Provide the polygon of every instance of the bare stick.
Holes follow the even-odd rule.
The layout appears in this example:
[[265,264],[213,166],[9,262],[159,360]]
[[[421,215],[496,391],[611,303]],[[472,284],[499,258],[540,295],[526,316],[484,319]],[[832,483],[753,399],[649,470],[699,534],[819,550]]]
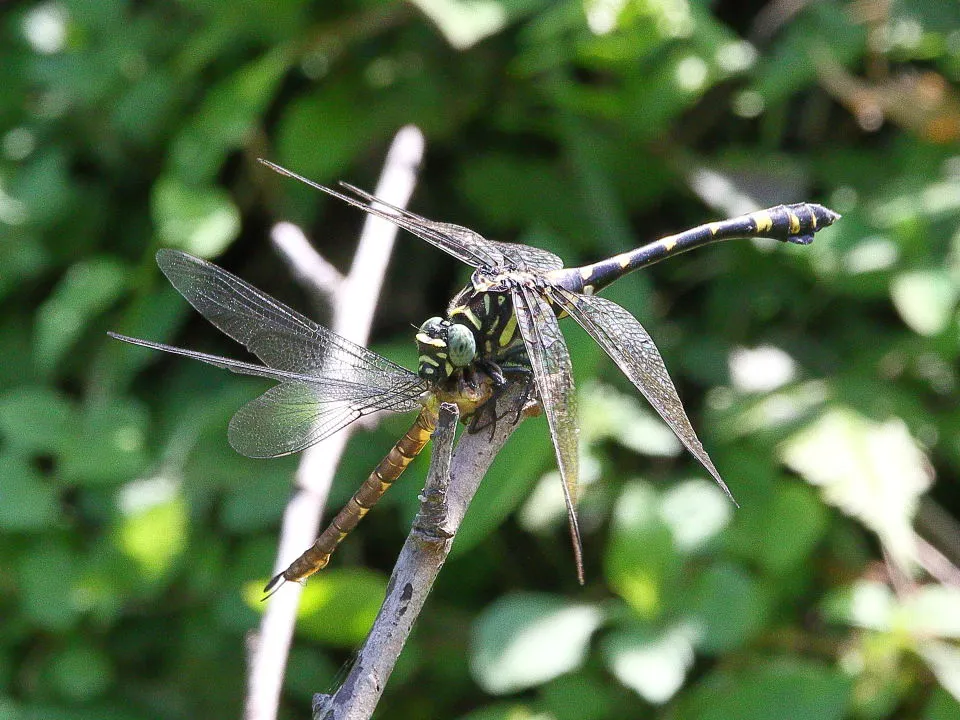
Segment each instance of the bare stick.
[[334,308],[337,303],[337,298],[342,288],[344,277],[334,266],[315,250],[300,227],[288,222],[279,222],[271,229],[271,239],[275,248],[283,257],[295,278],[303,285],[322,297]]
[[[247,642],[250,662],[244,717],[248,720],[273,720],[276,716],[301,588],[295,582],[274,596],[267,606],[257,635]],[[295,479],[296,489],[284,513],[277,557],[273,572],[279,572],[313,542],[319,530],[320,518],[336,468],[350,434],[346,429],[303,453]],[[359,344],[365,344],[397,230],[396,226],[368,216],[350,272],[342,281],[334,308],[332,330]],[[423,154],[424,137],[416,127],[406,126],[397,133],[389,152],[375,193],[394,204],[405,207],[413,190],[416,173]],[[302,266],[298,275],[310,275],[309,267]]]
[[[315,695],[313,720],[365,720],[371,717],[402,649],[448,554],[468,506],[488,468],[516,426],[508,421],[499,421],[492,438],[488,433],[463,434],[451,458],[450,449],[456,425],[456,416],[448,410],[442,415],[433,438],[434,443],[427,483],[421,498],[421,508],[399,556],[388,584],[387,595],[371,630],[342,686],[332,695]],[[509,407],[520,400],[521,388],[515,387],[501,398],[502,406]]]

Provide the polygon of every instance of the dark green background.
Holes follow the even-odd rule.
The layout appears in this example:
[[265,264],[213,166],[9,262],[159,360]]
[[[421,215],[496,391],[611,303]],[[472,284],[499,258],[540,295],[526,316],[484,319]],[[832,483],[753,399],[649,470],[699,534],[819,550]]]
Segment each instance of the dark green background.
[[[957,362],[960,351],[960,5],[942,0],[810,2],[791,15],[785,3],[640,0],[615,3],[604,34],[592,32],[580,1],[388,2],[66,0],[0,5],[0,494],[0,718],[24,719],[235,718],[243,705],[245,634],[254,629],[296,458],[257,462],[235,455],[225,440],[229,416],[265,384],[108,341],[106,329],[244,358],[169,287],[152,261],[158,247],[178,247],[210,258],[310,315],[326,316],[294,282],[267,242],[274,221],[297,221],[328,259],[346,268],[360,227],[361,214],[267,170],[255,158],[268,157],[320,182],[373,187],[391,137],[402,124],[417,123],[428,138],[425,164],[411,208],[429,217],[465,225],[489,236],[547,246],[572,263],[590,261],[729,213],[735,192],[764,204],[822,201],[845,216],[808,248],[742,241],[699,250],[622,281],[607,294],[634,312],[657,341],[700,436],[743,507],[734,511],[581,330],[569,328],[588,458],[582,504],[587,586],[576,586],[562,515],[555,512],[554,461],[542,419],[524,424],[487,480],[382,702],[380,718],[718,719],[953,718],[960,716],[960,592],[957,587],[960,445]],[[284,693],[284,717],[301,717],[362,639],[410,522],[426,464],[420,461],[309,587]],[[414,360],[411,325],[441,311],[467,271],[418,239],[401,236],[375,326],[374,347],[409,367]],[[331,502],[342,503],[404,428],[398,417],[350,443]],[[751,390],[768,365],[733,378],[730,358],[764,345],[794,370],[784,383]],[[911,525],[944,555],[940,582],[919,572]],[[595,29],[603,18],[599,3],[586,3]]]

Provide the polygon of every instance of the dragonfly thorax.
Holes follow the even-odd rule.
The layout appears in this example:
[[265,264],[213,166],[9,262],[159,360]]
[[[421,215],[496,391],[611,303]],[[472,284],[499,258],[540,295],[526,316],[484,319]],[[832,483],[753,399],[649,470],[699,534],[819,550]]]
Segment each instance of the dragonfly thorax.
[[416,337],[419,354],[418,363],[418,374],[424,379],[437,382],[447,379],[458,370],[469,365],[475,360],[477,353],[476,341],[473,332],[466,326],[438,317],[431,317],[421,325]]

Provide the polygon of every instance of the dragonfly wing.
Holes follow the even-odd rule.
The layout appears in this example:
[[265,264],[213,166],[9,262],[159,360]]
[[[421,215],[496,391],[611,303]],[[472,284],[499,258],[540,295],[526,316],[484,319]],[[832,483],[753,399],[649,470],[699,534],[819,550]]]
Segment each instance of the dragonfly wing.
[[380,377],[410,373],[406,369],[369,350],[350,341],[323,327],[218,266],[180,251],[164,249],[157,253],[158,265],[176,289],[205,317],[220,330],[245,346],[270,367],[308,375],[340,376],[359,383],[376,384]]
[[578,431],[576,417],[574,386],[570,357],[557,319],[549,303],[534,289],[521,285],[513,287],[512,294],[517,321],[529,356],[540,401],[547,419],[561,475],[579,581],[584,583],[581,541],[576,511],[579,469],[578,460]]
[[300,181],[313,188],[343,201],[367,213],[388,221],[400,227],[443,250],[459,260],[473,267],[493,268],[503,266],[504,260],[499,251],[480,235],[462,227],[433,221],[381,200],[366,192],[346,183],[341,185],[362,199],[356,198],[315,182],[262,158],[260,162],[278,173]]
[[341,374],[330,377],[304,375],[121,335],[109,333],[111,337],[133,344],[194,359],[240,374],[265,377],[281,383],[241,408],[231,420],[229,435],[231,445],[239,452],[250,457],[273,457],[299,451],[324,439],[362,416],[378,410],[405,412],[419,407],[421,397],[428,387],[417,375],[403,368],[395,372],[381,374],[376,385],[356,382]]
[[[504,267],[506,259],[502,251],[501,244],[487,239],[478,233],[462,226],[431,220],[405,209],[386,202],[367,192],[348,183],[340,182],[341,186],[363,199],[369,204],[358,203],[355,199],[325,189],[325,191],[355,206],[389,220],[469,265],[488,269]],[[386,214],[379,210],[376,205],[388,208],[390,213]]]
[[496,241],[487,241],[498,249],[517,269],[547,272],[563,268],[563,260],[555,254],[542,248],[521,244]]
[[286,382],[275,386],[240,408],[231,420],[228,433],[230,443],[236,451],[249,457],[266,458],[294,453],[316,444],[363,416],[379,410],[408,411],[419,406],[419,397],[424,388],[420,382],[412,383],[406,388],[395,388],[387,392],[370,390],[365,394],[333,394],[323,383],[305,382]]
[[281,381],[313,380],[311,376],[304,375],[215,355],[190,350],[169,345],[131,337],[112,332],[108,332],[109,337],[131,344],[151,349],[178,355],[203,362],[238,374],[263,377]]
[[[462,226],[430,220],[404,209],[382,201],[375,196],[348,183],[340,182],[341,185],[370,203],[376,203],[386,207],[404,220],[440,234],[446,238],[446,245],[439,244],[412,227],[402,226],[427,241],[437,245],[449,253],[469,264],[487,269],[502,268],[509,266],[519,270],[532,270],[544,272],[563,268],[563,260],[550,251],[527,245],[490,240],[472,230]],[[477,262],[472,262],[459,256],[447,246],[452,243],[462,251],[467,251]],[[369,210],[369,206],[363,208]]]
[[732,495],[697,436],[688,418],[661,356],[651,337],[631,313],[606,298],[578,294],[559,288],[553,288],[551,294],[559,306],[564,310],[592,336],[647,399],[685,446],[704,466],[732,501]]

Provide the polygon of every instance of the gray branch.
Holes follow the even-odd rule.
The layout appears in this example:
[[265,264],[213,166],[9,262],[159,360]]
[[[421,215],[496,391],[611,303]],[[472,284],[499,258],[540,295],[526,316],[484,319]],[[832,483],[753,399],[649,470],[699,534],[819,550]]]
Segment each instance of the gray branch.
[[[313,720],[364,720],[372,716],[399,655],[453,544],[453,540],[479,484],[496,456],[516,427],[511,413],[497,424],[494,432],[464,433],[452,454],[451,450],[456,426],[456,407],[444,405],[434,436],[430,469],[421,500],[420,510],[399,556],[388,584],[387,595],[371,630],[342,686],[332,695],[316,695],[314,699]],[[521,388],[514,387],[499,400],[500,407],[515,407],[521,396]]]

